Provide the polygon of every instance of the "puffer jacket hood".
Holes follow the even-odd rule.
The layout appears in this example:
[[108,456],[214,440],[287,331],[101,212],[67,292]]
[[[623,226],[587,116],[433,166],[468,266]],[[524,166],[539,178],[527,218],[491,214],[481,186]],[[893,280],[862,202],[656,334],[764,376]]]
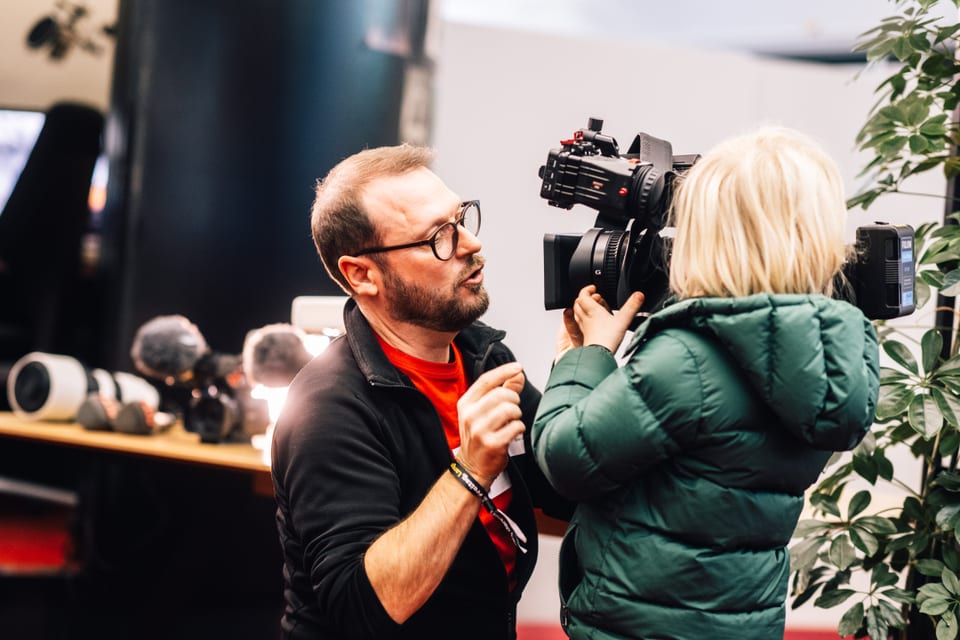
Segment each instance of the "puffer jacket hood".
[[818,450],[850,450],[863,437],[863,425],[872,422],[876,401],[878,348],[875,332],[861,311],[849,303],[817,295],[779,295],[759,294],[740,298],[694,298],[675,303],[654,315],[638,329],[627,352],[631,352],[649,337],[675,326],[691,330],[717,340],[741,368],[750,384],[782,421],[782,425],[795,436]]

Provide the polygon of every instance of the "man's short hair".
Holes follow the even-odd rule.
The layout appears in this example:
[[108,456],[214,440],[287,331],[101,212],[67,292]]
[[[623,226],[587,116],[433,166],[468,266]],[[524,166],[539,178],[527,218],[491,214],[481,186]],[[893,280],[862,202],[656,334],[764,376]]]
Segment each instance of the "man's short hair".
[[406,144],[366,149],[346,158],[331,169],[325,177],[317,182],[311,213],[311,229],[314,242],[324,266],[331,277],[348,293],[353,293],[338,265],[340,256],[350,255],[379,242],[379,233],[363,206],[363,195],[366,187],[375,179],[400,175],[420,168],[429,167],[434,158],[432,149]]

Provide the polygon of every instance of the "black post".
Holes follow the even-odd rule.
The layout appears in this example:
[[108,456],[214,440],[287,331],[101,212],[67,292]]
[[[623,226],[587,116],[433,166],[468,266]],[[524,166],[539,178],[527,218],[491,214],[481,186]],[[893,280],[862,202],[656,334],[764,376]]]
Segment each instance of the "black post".
[[327,276],[315,252],[309,230],[309,209],[316,180],[340,159],[365,147],[397,143],[405,59],[368,48],[364,36],[396,17],[398,1],[320,2],[313,0],[121,0],[119,8],[117,55],[107,132],[110,173],[104,230],[112,277],[107,362],[112,369],[131,370],[129,351],[136,328],[154,316],[177,313],[192,319],[215,351],[238,354],[247,331],[269,323],[288,321],[294,296],[341,294],[340,290]]

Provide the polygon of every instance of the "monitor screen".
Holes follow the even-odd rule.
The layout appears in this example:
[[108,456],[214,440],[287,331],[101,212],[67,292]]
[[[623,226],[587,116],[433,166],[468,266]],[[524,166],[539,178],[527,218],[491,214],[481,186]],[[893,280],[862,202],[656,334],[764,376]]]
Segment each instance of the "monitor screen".
[[0,108],[0,216],[12,191],[36,142],[44,122],[45,116],[44,112],[31,110]]

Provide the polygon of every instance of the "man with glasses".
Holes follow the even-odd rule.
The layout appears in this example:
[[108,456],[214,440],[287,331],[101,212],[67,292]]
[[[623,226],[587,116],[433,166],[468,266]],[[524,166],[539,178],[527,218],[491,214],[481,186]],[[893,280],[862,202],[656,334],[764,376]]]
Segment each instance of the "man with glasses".
[[351,296],[344,310],[346,334],[304,368],[293,383],[275,432],[272,450],[278,526],[284,558],[285,604],[282,626],[285,638],[432,638],[444,636],[487,640],[516,637],[516,606],[537,557],[537,534],[534,506],[566,520],[571,506],[556,496],[529,455],[527,431],[540,398],[503,342],[504,334],[478,321],[488,307],[479,234],[481,211],[478,200],[463,201],[428,168],[433,158],[428,149],[402,145],[365,150],[341,162],[318,184],[311,220],[314,241],[328,274]]

